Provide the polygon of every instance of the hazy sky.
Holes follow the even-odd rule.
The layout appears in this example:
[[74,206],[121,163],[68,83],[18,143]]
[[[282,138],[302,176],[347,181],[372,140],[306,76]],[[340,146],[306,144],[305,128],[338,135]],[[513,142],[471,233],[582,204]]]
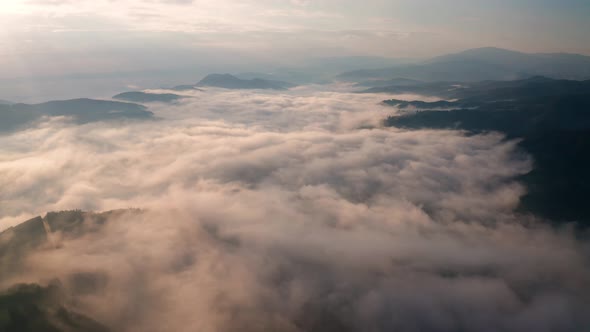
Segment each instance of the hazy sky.
[[122,72],[180,72],[201,66],[211,70],[225,68],[229,73],[236,68],[263,63],[288,65],[307,56],[372,55],[390,57],[427,57],[474,47],[493,46],[536,52],[572,52],[590,54],[590,0],[372,0],[101,0],[1,0],[0,19],[3,23],[0,33],[0,80],[48,76],[118,75]]

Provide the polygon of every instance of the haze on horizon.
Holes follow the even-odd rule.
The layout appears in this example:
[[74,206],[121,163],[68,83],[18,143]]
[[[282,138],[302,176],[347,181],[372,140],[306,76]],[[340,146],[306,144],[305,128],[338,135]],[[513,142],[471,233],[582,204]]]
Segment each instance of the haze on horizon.
[[120,0],[3,0],[0,6],[0,20],[4,23],[0,35],[0,86],[12,92],[7,98],[23,99],[35,94],[41,98],[60,97],[55,88],[76,90],[80,94],[87,92],[79,86],[92,85],[93,91],[104,90],[109,86],[152,87],[156,81],[162,84],[189,80],[193,82],[204,75],[213,72],[267,71],[273,68],[291,66],[303,63],[310,58],[356,56],[423,59],[470,48],[492,46],[528,52],[561,52],[590,54],[590,2],[581,0],[551,1],[418,0],[372,0],[363,2],[351,0]]

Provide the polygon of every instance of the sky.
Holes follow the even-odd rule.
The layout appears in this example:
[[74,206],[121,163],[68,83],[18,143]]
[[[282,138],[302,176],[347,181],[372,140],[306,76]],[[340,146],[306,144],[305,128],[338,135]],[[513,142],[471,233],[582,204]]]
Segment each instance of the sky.
[[215,71],[261,70],[270,66],[291,66],[308,58],[358,55],[397,58],[425,58],[475,47],[494,46],[530,52],[565,52],[590,54],[590,2],[583,0],[519,0],[515,1],[457,0],[214,0],[3,0],[0,6],[0,20],[4,23],[0,35],[0,87],[27,86],[52,79],[93,79],[95,85],[111,84],[114,77],[133,76],[137,80],[117,83],[132,86],[157,77],[162,84]]

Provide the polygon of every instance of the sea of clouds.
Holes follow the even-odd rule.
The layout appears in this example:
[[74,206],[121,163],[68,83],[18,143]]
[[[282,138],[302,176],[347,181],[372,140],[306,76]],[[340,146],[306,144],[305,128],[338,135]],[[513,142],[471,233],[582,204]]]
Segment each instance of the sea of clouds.
[[513,211],[526,189],[514,179],[530,170],[534,163],[512,142],[495,133],[474,136],[455,131],[409,131],[381,126],[383,118],[397,111],[379,103],[385,96],[305,87],[288,91],[268,92],[209,90],[186,93],[191,97],[173,105],[151,104],[157,120],[134,123],[95,123],[76,126],[63,119],[51,119],[33,128],[0,137],[0,230],[47,211],[70,209],[105,210],[132,207],[146,209],[114,218],[98,231],[75,238],[63,237],[60,249],[40,250],[25,261],[30,272],[20,280],[32,282],[57,277],[67,282],[69,275],[84,273],[99,274],[104,282],[93,292],[73,295],[76,308],[119,331],[580,331],[590,325],[590,306],[588,244],[568,229],[555,229]]

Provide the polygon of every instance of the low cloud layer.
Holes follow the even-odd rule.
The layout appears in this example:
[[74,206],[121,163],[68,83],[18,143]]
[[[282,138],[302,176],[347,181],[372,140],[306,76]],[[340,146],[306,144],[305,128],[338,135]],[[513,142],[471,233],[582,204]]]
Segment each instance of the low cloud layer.
[[60,209],[103,210],[132,207],[148,208],[144,213],[130,213],[113,219],[100,230],[75,239],[64,236],[61,249],[40,251],[26,260],[29,272],[23,281],[47,280],[56,276],[67,282],[72,274],[93,273],[105,279],[97,291],[75,296],[75,306],[117,330],[128,331],[530,331],[577,331],[588,325],[590,294],[582,288],[590,281],[586,245],[566,230],[555,231],[513,211],[525,189],[513,179],[531,169],[531,161],[498,134],[468,136],[452,131],[404,131],[379,127],[380,121],[394,109],[379,105],[382,96],[323,91],[305,87],[286,92],[255,92],[212,90],[192,93],[191,97],[175,105],[154,105],[150,108],[161,120],[130,125],[96,124],[73,126],[58,118],[26,131],[0,137],[0,224],[4,228],[29,216]]
[[336,92],[313,92],[303,88],[288,94],[216,91],[196,92],[193,97],[175,105],[155,105],[150,109],[162,120],[128,126],[97,124],[74,126],[56,119],[29,130],[0,138],[3,147],[0,171],[2,184],[0,225],[9,226],[8,220],[55,210],[78,208],[96,210],[171,204],[178,192],[192,192],[199,186],[231,186],[258,191],[273,190],[296,194],[303,190],[324,190],[333,192],[336,197],[360,204],[401,201],[437,211],[452,208],[455,214],[483,213],[487,210],[510,212],[523,189],[519,184],[504,181],[529,170],[530,164],[527,159],[514,153],[514,143],[501,143],[502,137],[498,135],[466,137],[459,133],[430,131],[408,132],[389,129],[358,129],[376,127],[393,109],[378,104],[379,95],[359,95]]

